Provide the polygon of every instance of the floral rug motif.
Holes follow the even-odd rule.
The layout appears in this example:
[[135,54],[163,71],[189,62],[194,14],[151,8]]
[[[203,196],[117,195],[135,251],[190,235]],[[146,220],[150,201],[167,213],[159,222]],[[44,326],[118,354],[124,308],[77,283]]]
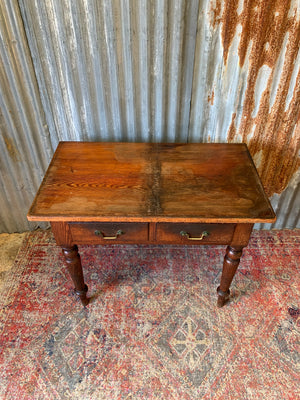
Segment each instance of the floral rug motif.
[[219,310],[216,305],[216,288],[219,284],[225,246],[179,246],[137,245],[79,246],[80,253],[91,300],[87,308],[83,308],[73,293],[73,287],[63,262],[60,248],[56,246],[50,231],[28,233],[19,252],[12,270],[6,275],[0,298],[0,400],[24,399],[139,400],[163,399],[180,400],[200,399],[207,400],[294,400],[300,398],[300,280],[299,275],[300,245],[300,230],[254,231],[248,247],[244,251],[240,266],[232,284],[230,302]]

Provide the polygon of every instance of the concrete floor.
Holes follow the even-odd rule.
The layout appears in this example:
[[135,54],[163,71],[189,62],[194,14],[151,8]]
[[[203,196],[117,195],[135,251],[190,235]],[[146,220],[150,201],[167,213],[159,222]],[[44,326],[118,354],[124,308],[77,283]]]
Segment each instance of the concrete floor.
[[15,259],[23,240],[27,232],[26,232],[19,234],[20,233],[8,234],[6,233],[0,234],[0,290],[6,273],[8,271],[12,268]]

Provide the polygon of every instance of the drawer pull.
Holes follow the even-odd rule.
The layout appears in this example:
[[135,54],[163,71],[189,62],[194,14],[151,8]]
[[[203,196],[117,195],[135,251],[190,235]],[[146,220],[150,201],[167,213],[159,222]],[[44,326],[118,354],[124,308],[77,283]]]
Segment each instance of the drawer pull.
[[200,237],[191,237],[190,234],[185,231],[181,231],[180,234],[181,236],[185,237],[189,240],[193,240],[200,241],[205,237],[209,235],[209,232],[205,231],[203,231]]
[[115,235],[116,236],[104,236],[104,235],[101,231],[97,230],[95,231],[95,235],[100,236],[105,240],[114,240],[116,239],[121,235],[125,233],[120,230],[118,230]]

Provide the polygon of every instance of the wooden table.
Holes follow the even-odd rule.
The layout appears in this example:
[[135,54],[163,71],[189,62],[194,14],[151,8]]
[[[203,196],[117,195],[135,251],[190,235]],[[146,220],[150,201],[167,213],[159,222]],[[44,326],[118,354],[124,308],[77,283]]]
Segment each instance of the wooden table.
[[75,286],[75,291],[84,305],[88,305],[87,290],[77,245],[84,244],[142,244],[227,245],[220,285],[217,290],[218,294],[218,306],[223,306],[229,298],[229,288],[239,263],[243,248],[247,245],[254,223],[275,222],[275,214],[266,196],[250,155],[245,144],[169,144],[60,142],[37,194],[28,215],[29,221],[50,221],[55,240],[62,248],[67,267]]

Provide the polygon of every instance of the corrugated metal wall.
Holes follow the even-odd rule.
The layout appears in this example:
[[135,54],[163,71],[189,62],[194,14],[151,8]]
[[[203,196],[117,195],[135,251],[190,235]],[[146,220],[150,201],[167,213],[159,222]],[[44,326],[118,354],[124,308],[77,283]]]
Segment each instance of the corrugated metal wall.
[[0,185],[0,232],[7,232],[22,231],[29,228],[26,218],[27,211],[38,188],[53,151],[37,84],[30,54],[17,1],[11,0],[6,2],[0,1],[0,53],[1,57],[0,72]]
[[[299,226],[300,191],[298,170],[299,166],[300,37],[300,6],[298,0],[238,0],[113,0],[109,1],[89,0],[8,0],[0,3],[1,18],[0,22],[2,63],[0,72],[1,106],[1,200],[1,231],[19,231],[27,229],[26,213],[53,151],[59,140],[218,142],[244,142],[248,144],[266,189],[278,214],[277,228]],[[270,228],[258,224],[257,228]]]

